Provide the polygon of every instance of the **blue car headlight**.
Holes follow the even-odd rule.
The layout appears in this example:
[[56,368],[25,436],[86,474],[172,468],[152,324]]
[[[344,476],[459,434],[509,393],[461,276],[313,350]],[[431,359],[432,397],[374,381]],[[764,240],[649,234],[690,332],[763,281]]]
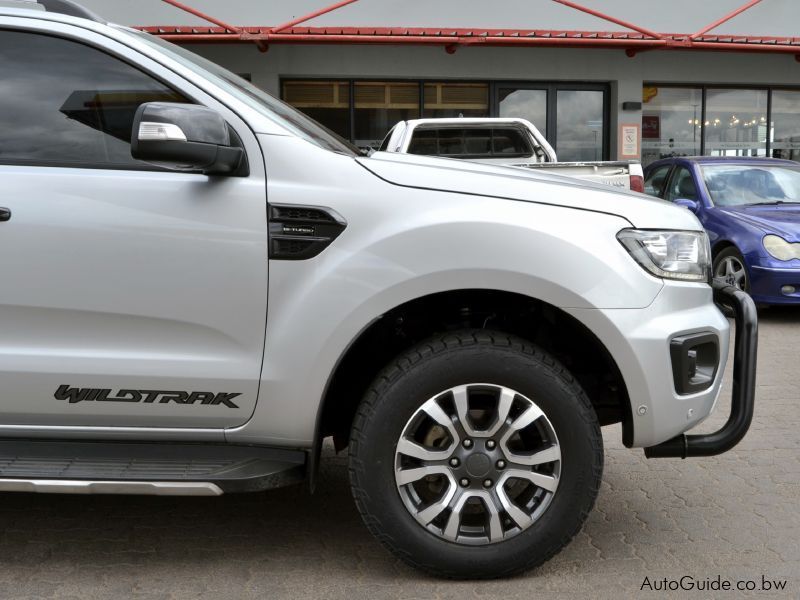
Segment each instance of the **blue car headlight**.
[[660,278],[688,281],[710,281],[710,270],[711,266],[709,241],[706,232],[700,231],[651,230],[624,229],[617,234],[618,239],[631,255],[645,270]]
[[763,238],[762,243],[765,249],[769,255],[781,261],[788,261],[796,258],[800,260],[800,243],[790,243],[783,238],[777,235],[768,235]]

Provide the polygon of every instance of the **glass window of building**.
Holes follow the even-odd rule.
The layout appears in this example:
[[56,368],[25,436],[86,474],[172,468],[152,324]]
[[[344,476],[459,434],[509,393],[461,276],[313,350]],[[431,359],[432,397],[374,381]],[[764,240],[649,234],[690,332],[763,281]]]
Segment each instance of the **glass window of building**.
[[423,118],[485,117],[489,116],[489,86],[485,83],[424,83],[424,97]]
[[499,87],[498,92],[498,99],[499,117],[506,117],[523,118],[533,123],[543,135],[547,137],[547,107],[548,93],[546,89],[522,89],[514,87]]
[[702,90],[698,88],[676,87],[663,87],[652,85],[645,85],[643,93],[642,134],[642,162],[646,164],[662,158],[678,156],[693,156],[701,154],[702,123]]
[[773,90],[771,107],[772,111],[770,118],[771,127],[770,142],[771,153],[773,157],[792,160],[800,160],[800,91],[786,90]]
[[419,84],[415,82],[377,82],[357,81],[354,85],[354,143],[361,148],[378,148],[385,135],[398,121],[419,118]]
[[755,89],[707,89],[706,94],[706,102],[704,154],[715,156],[766,156],[767,148],[767,117],[768,91]]
[[557,94],[555,149],[559,161],[595,161],[603,159],[604,132],[604,92],[596,90],[584,90],[558,89]]
[[308,81],[287,81],[283,83],[282,97],[285,101],[344,138],[349,139],[351,135],[350,127],[350,84],[346,81],[331,81],[312,80]]

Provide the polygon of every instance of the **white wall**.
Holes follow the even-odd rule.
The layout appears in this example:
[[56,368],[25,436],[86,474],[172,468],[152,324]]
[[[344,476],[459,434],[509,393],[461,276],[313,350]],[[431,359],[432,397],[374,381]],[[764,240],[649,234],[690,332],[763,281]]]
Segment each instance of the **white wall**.
[[325,46],[272,45],[267,53],[262,53],[253,45],[196,45],[189,48],[236,72],[251,74],[255,84],[276,95],[280,93],[280,77],[424,78],[441,79],[586,81],[611,83],[611,158],[616,157],[618,124],[623,123],[641,123],[641,113],[620,110],[623,101],[641,101],[642,82],[754,85],[800,85],[800,64],[790,55],[707,52],[649,51],[628,59],[622,50],[530,48],[461,48],[452,56],[439,47],[401,46]]

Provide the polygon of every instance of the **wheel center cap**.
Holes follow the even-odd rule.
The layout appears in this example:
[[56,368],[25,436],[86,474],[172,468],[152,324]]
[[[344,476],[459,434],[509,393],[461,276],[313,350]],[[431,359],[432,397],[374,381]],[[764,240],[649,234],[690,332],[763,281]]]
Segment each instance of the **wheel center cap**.
[[490,472],[492,465],[492,461],[487,455],[480,453],[473,454],[467,459],[465,464],[467,472],[471,477],[480,478],[485,476]]

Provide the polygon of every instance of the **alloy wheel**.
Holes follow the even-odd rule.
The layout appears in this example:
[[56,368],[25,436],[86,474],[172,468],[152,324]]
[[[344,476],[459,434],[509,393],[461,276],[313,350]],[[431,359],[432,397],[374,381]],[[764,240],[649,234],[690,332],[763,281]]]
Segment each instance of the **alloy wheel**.
[[722,278],[727,284],[735,287],[743,291],[747,291],[747,276],[745,268],[742,262],[735,256],[727,256],[721,260],[717,266],[715,274],[716,278]]
[[534,401],[507,387],[482,382],[452,387],[427,400],[409,419],[398,442],[395,455],[395,481],[404,505],[418,523],[434,534],[451,542],[473,545],[496,543],[517,535],[535,523],[546,510],[558,488],[561,465],[561,451],[555,431],[548,418]]

